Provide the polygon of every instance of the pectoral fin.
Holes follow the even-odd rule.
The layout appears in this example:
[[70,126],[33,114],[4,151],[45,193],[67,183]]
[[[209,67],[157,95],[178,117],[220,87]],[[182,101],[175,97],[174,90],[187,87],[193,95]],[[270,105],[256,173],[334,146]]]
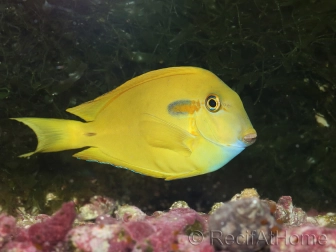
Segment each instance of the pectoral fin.
[[196,137],[191,134],[187,131],[175,125],[169,123],[155,116],[148,114],[144,114],[140,122],[140,130],[147,143],[155,147],[169,149],[173,151],[177,152],[185,156],[190,156],[192,152]]

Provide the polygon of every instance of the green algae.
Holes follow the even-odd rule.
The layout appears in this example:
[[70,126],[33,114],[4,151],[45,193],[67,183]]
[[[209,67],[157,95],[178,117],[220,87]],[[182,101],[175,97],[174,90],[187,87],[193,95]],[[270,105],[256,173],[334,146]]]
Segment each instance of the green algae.
[[334,213],[328,213],[324,215],[319,215],[315,217],[316,220],[319,225],[324,226],[330,228],[335,228],[336,226],[336,214]]
[[204,228],[201,222],[200,222],[196,220],[193,224],[186,226],[184,230],[184,233],[189,236],[190,235],[194,233],[194,232],[198,232],[199,235],[200,232],[204,232]]

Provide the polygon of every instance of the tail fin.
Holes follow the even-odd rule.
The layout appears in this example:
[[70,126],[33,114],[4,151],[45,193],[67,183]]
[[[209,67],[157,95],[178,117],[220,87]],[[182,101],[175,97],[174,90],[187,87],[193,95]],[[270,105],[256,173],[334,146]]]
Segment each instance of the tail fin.
[[28,157],[38,152],[55,152],[64,150],[85,147],[81,143],[81,139],[83,128],[84,123],[78,121],[70,120],[55,119],[37,118],[10,118],[16,120],[25,124],[31,128],[35,133],[37,135],[38,143],[37,147],[35,151],[20,155],[20,157]]

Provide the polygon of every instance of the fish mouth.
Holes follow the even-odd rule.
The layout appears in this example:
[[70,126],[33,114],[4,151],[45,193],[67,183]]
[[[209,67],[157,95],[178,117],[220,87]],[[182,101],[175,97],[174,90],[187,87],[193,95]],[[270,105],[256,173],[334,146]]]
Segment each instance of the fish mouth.
[[250,133],[245,135],[244,135],[242,139],[242,140],[245,144],[249,146],[253,144],[256,140],[257,138],[257,134],[255,133]]
[[255,142],[257,138],[257,134],[255,133],[248,133],[243,136],[242,139],[238,140],[236,143],[232,144],[225,145],[231,147],[240,149],[239,148],[243,149],[251,145]]

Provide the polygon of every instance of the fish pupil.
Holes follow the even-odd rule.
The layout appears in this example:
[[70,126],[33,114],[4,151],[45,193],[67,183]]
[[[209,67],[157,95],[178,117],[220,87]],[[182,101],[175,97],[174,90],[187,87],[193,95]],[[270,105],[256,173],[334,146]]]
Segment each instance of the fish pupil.
[[216,100],[212,99],[210,99],[209,102],[209,106],[214,109],[215,107],[216,109],[217,104]]

